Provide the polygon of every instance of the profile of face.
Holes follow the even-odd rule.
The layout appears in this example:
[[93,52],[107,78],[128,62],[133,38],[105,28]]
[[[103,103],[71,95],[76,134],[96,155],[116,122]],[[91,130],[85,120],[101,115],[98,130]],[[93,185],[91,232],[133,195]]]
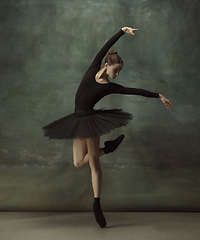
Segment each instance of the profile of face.
[[105,64],[106,70],[106,72],[111,79],[113,79],[118,76],[120,71],[121,71],[123,66],[122,64],[118,64],[108,65],[108,63]]

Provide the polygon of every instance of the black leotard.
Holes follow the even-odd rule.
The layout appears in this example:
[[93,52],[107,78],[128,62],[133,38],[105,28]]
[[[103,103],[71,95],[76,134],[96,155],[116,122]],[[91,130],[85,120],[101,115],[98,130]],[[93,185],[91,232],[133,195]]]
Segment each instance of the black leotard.
[[100,99],[109,94],[115,93],[122,94],[141,95],[147,97],[156,98],[160,97],[158,93],[154,93],[143,89],[132,88],[128,88],[118,84],[111,82],[104,84],[99,83],[95,80],[95,76],[98,71],[100,70],[101,64],[103,58],[106,54],[111,46],[124,34],[124,30],[120,30],[120,31],[110,38],[98,53],[94,59],[92,63],[82,79],[82,80],[76,94],[75,103],[75,108],[81,110],[92,109],[94,106]]

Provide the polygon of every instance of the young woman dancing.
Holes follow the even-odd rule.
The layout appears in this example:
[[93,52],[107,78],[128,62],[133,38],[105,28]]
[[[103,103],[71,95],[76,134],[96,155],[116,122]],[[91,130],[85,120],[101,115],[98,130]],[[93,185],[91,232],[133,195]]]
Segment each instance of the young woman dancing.
[[101,135],[106,134],[118,127],[124,126],[132,119],[132,115],[119,109],[101,109],[95,110],[93,108],[98,101],[108,94],[124,94],[139,95],[152,98],[160,98],[167,108],[171,109],[172,107],[170,101],[160,94],[151,92],[143,89],[129,88],[123,86],[109,81],[109,77],[113,79],[118,76],[123,66],[123,62],[116,51],[110,51],[106,58],[104,67],[101,70],[101,64],[102,60],[112,45],[116,43],[119,38],[126,33],[134,35],[134,31],[139,30],[128,27],[123,27],[122,29],[109,39],[96,56],[84,76],[77,91],[75,99],[75,110],[74,112],[55,121],[43,127],[44,135],[49,137],[49,139],[73,139],[73,157],[75,167],[82,168],[89,164],[91,171],[92,183],[94,195],[93,211],[97,222],[101,227],[106,227],[106,221],[101,208],[100,201],[102,177],[102,173],[100,165],[99,158],[105,154],[111,153],[117,148],[124,138],[124,134],[121,134],[119,137],[112,141],[106,141],[103,148],[99,147]]

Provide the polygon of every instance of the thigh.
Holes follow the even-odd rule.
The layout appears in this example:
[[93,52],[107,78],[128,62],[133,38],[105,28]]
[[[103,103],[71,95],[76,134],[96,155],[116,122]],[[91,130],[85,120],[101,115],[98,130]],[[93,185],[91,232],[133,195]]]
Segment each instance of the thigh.
[[76,138],[73,141],[73,155],[74,163],[80,163],[83,159],[87,152],[87,150],[86,139],[82,139]]

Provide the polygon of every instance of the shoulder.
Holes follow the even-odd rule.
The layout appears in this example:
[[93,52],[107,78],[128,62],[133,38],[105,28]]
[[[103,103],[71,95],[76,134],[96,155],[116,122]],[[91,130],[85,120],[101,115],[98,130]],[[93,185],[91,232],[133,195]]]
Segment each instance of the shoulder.
[[114,88],[118,88],[125,87],[121,85],[113,82],[110,82],[110,86]]

